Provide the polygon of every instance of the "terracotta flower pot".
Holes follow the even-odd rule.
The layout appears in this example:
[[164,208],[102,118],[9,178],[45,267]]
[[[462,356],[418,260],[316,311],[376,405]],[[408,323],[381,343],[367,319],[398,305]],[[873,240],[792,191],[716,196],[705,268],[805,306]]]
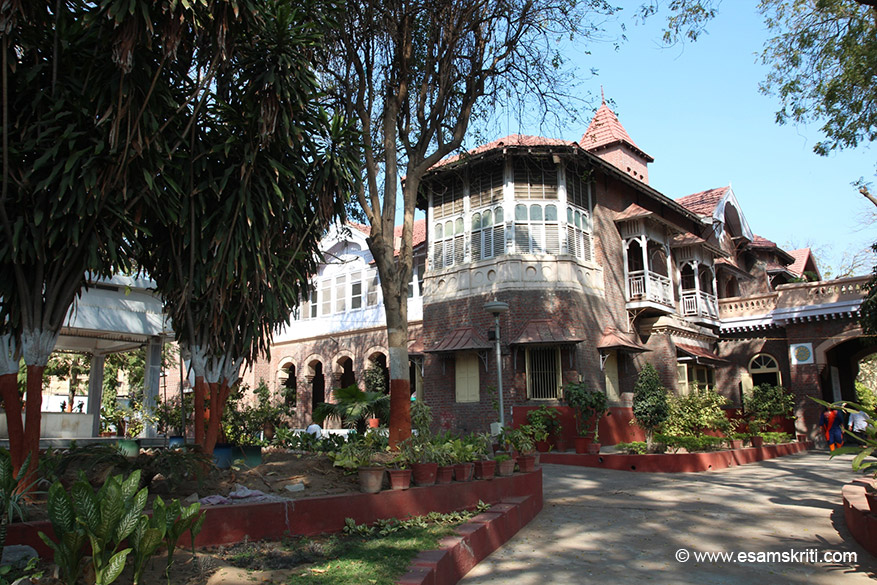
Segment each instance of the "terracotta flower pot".
[[454,474],[454,465],[448,465],[446,466],[439,466],[436,473],[436,484],[448,484],[452,482]]
[[730,441],[732,450],[733,449],[742,449],[743,447],[744,441],[741,439],[735,439]]
[[592,442],[586,445],[587,453],[593,455],[599,454],[601,446],[601,443],[596,442]]
[[870,511],[873,513],[877,513],[877,492],[866,491],[865,496],[869,506]]
[[378,428],[380,423],[379,419],[375,418],[371,418],[367,419],[367,424],[369,428]]
[[459,482],[464,482],[471,481],[474,468],[474,463],[463,463],[461,464],[454,464],[454,472],[455,480]]
[[550,445],[548,441],[536,441],[535,444],[536,450],[539,452],[548,452],[550,448]]
[[438,467],[437,463],[416,463],[411,466],[414,484],[419,487],[426,486],[430,486],[436,484],[436,479]]
[[385,468],[378,466],[366,466],[358,468],[358,472],[360,485],[360,490],[365,493],[377,493],[381,491],[383,483]]
[[522,473],[526,473],[531,472],[535,470],[535,456],[531,455],[522,455],[517,458],[517,462],[520,470]]
[[516,461],[510,458],[497,462],[496,473],[499,476],[511,476],[514,472]]
[[565,452],[568,448],[566,439],[558,438],[555,441],[555,450],[558,452]]
[[489,480],[494,478],[495,472],[496,462],[492,460],[482,460],[474,463],[474,478],[480,480]]
[[390,480],[390,486],[392,490],[405,490],[409,489],[411,483],[412,473],[412,469],[389,469],[388,472]]
[[578,454],[583,454],[588,453],[588,445],[594,441],[591,437],[576,437],[574,440],[575,452]]
[[750,437],[750,443],[752,447],[760,448],[763,447],[763,437],[757,435],[755,436]]

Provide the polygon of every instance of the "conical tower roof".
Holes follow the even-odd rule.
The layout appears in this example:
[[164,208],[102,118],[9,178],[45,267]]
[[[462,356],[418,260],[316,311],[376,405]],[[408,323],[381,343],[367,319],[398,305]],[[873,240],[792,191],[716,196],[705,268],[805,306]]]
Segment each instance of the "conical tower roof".
[[595,152],[617,144],[623,145],[632,150],[634,154],[644,159],[644,163],[653,162],[654,158],[646,153],[636,145],[622,125],[613,111],[608,107],[604,101],[596,113],[580,142],[580,146],[587,151]]

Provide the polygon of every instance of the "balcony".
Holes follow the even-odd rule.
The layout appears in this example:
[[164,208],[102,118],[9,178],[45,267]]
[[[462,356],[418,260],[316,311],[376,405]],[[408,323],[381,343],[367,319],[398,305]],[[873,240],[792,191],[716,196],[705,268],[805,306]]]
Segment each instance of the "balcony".
[[638,308],[650,306],[657,308],[665,312],[672,312],[674,304],[672,285],[670,278],[651,271],[639,270],[628,273],[628,308]]
[[717,324],[719,317],[718,303],[716,296],[710,293],[687,290],[681,292],[681,303],[683,316],[694,319],[694,321],[705,322],[712,324]]

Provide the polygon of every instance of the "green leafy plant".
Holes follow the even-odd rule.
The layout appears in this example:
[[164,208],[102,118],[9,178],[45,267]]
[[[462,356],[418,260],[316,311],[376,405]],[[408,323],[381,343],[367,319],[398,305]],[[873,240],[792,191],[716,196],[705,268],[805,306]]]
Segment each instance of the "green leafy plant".
[[777,417],[794,419],[795,398],[782,387],[768,384],[762,384],[753,388],[751,392],[744,395],[744,409],[751,422],[750,426],[757,432],[764,431],[769,424]]
[[359,434],[365,433],[367,418],[377,418],[383,420],[388,420],[389,416],[390,399],[389,395],[377,392],[362,391],[355,383],[347,387],[333,390],[335,403],[320,403],[313,411],[313,420],[322,426],[327,418],[337,418],[344,427],[356,429]]
[[710,451],[720,448],[725,442],[726,438],[706,435],[692,436],[673,436],[665,434],[655,434],[655,440],[665,445],[671,451],[675,453],[682,448],[689,452]]
[[786,443],[790,442],[792,438],[791,434],[783,432],[763,432],[758,434],[763,438],[765,443],[775,444]]
[[495,455],[494,460],[498,463],[512,459],[511,458],[511,456],[505,453],[502,453]]
[[730,429],[731,423],[722,407],[729,401],[715,390],[711,388],[695,385],[686,396],[673,396],[669,397],[670,411],[662,429],[664,434],[674,436],[702,436],[706,430],[714,430],[726,435]]
[[527,418],[529,425],[540,432],[540,436],[546,437],[540,440],[546,440],[550,436],[561,434],[562,428],[557,410],[546,405],[542,406],[527,413]]
[[648,447],[646,442],[622,442],[616,444],[615,447],[618,451],[628,454],[638,454],[640,455],[648,453]]
[[28,483],[27,479],[31,460],[30,455],[26,458],[17,474],[14,471],[10,453],[4,449],[0,449],[0,557],[5,545],[8,524],[12,523],[16,515],[22,522],[25,518],[25,513],[23,505],[25,494],[31,493],[34,482]]
[[47,499],[48,516],[58,541],[52,541],[42,530],[38,534],[42,541],[54,551],[54,562],[58,569],[61,580],[68,585],[75,585],[79,579],[84,565],[85,551],[84,547],[88,539],[83,524],[77,522],[76,513],[71,497],[60,482],[55,482],[49,489]]
[[476,460],[476,446],[472,443],[462,438],[457,438],[451,442],[454,462],[458,464],[472,462]]
[[[196,502],[188,506],[183,506],[174,498],[161,513],[165,517],[166,527],[164,541],[167,548],[167,557],[166,574],[169,580],[169,571],[174,561],[173,557],[180,537],[187,532],[190,532],[192,554],[195,555],[194,546],[195,540],[202,528],[205,516],[200,511],[200,503]],[[158,498],[156,498],[157,505],[160,507],[165,503]]]
[[261,380],[253,393],[254,402],[247,402],[245,398],[249,391],[249,386],[243,385],[232,389],[229,394],[222,420],[222,429],[227,441],[240,445],[266,445],[267,443],[263,438],[263,432],[266,427],[276,428],[280,426],[284,410],[272,397],[271,392],[265,381]]
[[607,400],[605,394],[596,390],[589,390],[586,382],[573,382],[567,384],[564,389],[564,400],[575,412],[576,427],[578,435],[583,437],[594,432],[594,439],[598,441],[599,421],[607,409]]
[[336,452],[330,453],[335,466],[342,467],[346,469],[353,470],[366,466],[373,465],[376,454],[383,449],[382,443],[375,432],[370,432],[364,435],[354,435],[349,437],[347,442]]
[[670,413],[670,408],[667,389],[663,385],[656,369],[652,365],[647,363],[640,372],[634,386],[633,409],[634,418],[632,422],[644,430],[650,451],[653,443],[653,435],[660,429],[667,419]]

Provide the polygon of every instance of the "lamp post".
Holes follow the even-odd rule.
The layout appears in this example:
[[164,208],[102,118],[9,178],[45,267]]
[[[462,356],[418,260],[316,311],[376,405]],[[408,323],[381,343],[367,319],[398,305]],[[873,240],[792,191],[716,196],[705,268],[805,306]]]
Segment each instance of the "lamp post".
[[496,300],[487,302],[483,306],[484,310],[494,315],[495,323],[495,343],[497,364],[498,390],[499,418],[500,427],[504,427],[504,414],[503,391],[502,374],[501,351],[500,328],[499,319],[501,314],[508,312],[509,308],[509,304]]

